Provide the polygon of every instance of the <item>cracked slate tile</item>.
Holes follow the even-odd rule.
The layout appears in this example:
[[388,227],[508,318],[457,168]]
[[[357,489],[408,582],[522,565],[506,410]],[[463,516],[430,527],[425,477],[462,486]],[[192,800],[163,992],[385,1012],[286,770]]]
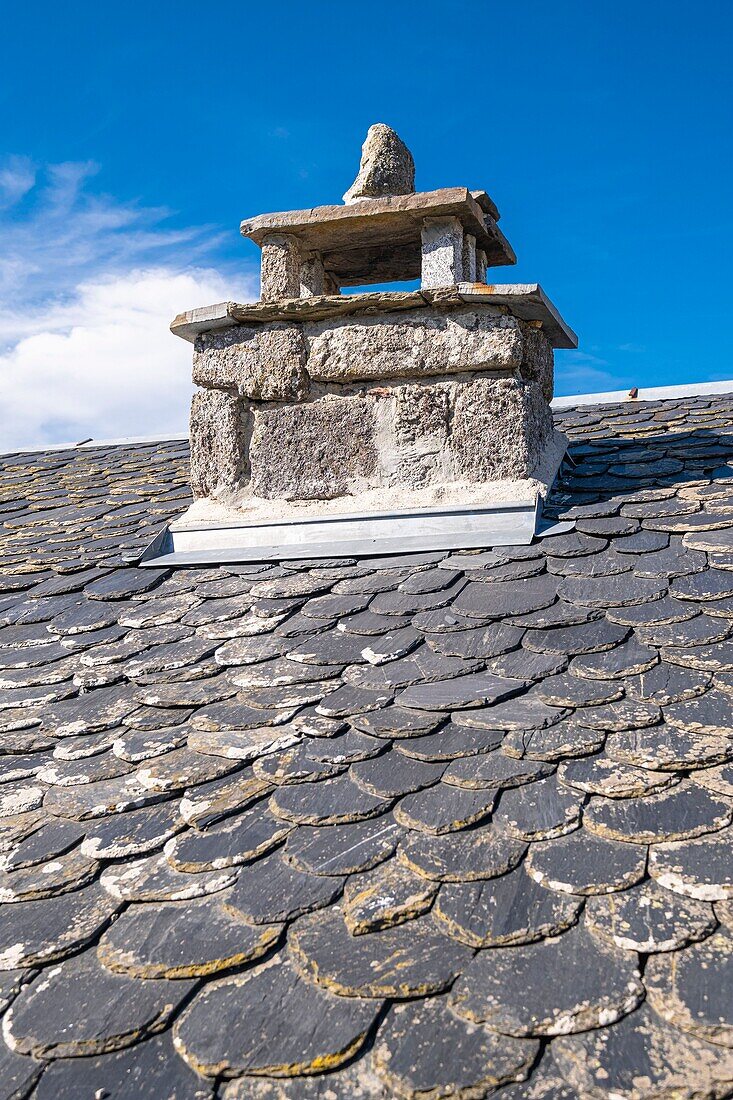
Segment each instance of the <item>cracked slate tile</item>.
[[48,1064],[34,1094],[34,1100],[96,1100],[105,1095],[119,1100],[213,1100],[213,1085],[192,1072],[174,1050],[170,1034],[166,1033],[136,1043],[130,1048],[108,1054],[80,1059],[61,1059]]
[[506,734],[502,743],[503,754],[520,759],[533,760],[553,763],[571,757],[578,757],[598,752],[604,745],[606,738],[606,732],[581,726],[576,718],[572,717],[544,730],[512,731]]
[[402,797],[393,810],[395,819],[406,828],[436,835],[450,833],[464,829],[481,821],[490,815],[496,799],[496,792],[483,789],[472,789],[439,783],[435,786]]
[[13,871],[40,863],[49,862],[74,848],[85,835],[85,829],[74,822],[68,822],[39,818],[38,824],[19,829],[13,834],[8,834],[0,839],[0,868],[7,871]]
[[424,762],[391,751],[355,764],[350,768],[350,777],[360,788],[377,797],[393,798],[426,788],[438,782],[445,769],[445,764],[439,763]]
[[521,1037],[571,1034],[610,1024],[632,1011],[645,996],[635,954],[598,943],[580,923],[559,936],[539,943],[503,947],[480,952],[458,980],[449,998],[453,1011],[475,1023],[480,1023],[498,1033]]
[[192,1068],[208,1076],[269,1073],[288,1078],[334,1069],[350,1059],[362,1046],[380,1011],[381,1001],[355,997],[339,997],[303,978],[283,953],[254,970],[209,984],[192,1001],[174,1027],[174,1043],[179,1053]]
[[668,663],[663,660],[649,670],[627,680],[626,689],[630,696],[663,706],[686,701],[703,694],[711,683],[710,674]]
[[449,935],[474,948],[485,948],[528,943],[559,935],[575,923],[583,905],[583,899],[549,890],[535,883],[521,867],[489,880],[443,884],[433,909],[434,916]]
[[454,834],[435,836],[410,832],[399,848],[399,858],[409,867],[423,877],[446,882],[458,882],[488,879],[504,874],[518,865],[525,853],[527,845],[508,836],[490,825],[484,825]]
[[594,795],[584,810],[584,826],[591,832],[604,838],[638,844],[658,843],[683,839],[689,839],[724,828],[733,818],[733,808],[723,799],[690,780],[683,780],[671,789],[631,799],[611,800]]
[[317,706],[317,713],[327,717],[347,717],[354,714],[365,713],[383,708],[392,702],[393,694],[392,690],[370,691],[346,685],[339,688],[324,698]]
[[671,726],[661,725],[644,730],[630,731],[611,735],[606,742],[606,754],[615,761],[653,770],[679,772],[709,767],[729,760],[733,754],[733,738],[722,738],[718,736],[691,734]]
[[553,1057],[563,1076],[575,1089],[579,1096],[593,1100],[644,1100],[653,1096],[683,1098],[687,1100],[702,1096],[723,1096],[733,1073],[730,1057],[722,1049],[685,1034],[667,1024],[647,1003],[610,1027],[560,1038],[552,1043]]
[[482,669],[485,662],[450,657],[434,652],[425,645],[410,655],[379,667],[368,665],[351,666],[344,671],[343,677],[346,682],[356,687],[372,690],[381,690],[390,691],[412,685],[450,680]]
[[493,815],[494,822],[513,837],[524,841],[546,840],[563,835],[578,827],[584,798],[558,786],[554,775],[526,785],[503,791],[497,811]]
[[[105,1053],[127,1046],[166,1027],[172,1014],[194,986],[188,981],[174,982],[153,980],[142,982],[111,973],[99,964],[95,950],[91,949],[42,973],[20,993],[6,1014],[3,1024],[6,1040],[14,1051],[40,1058],[75,1057]],[[69,1004],[74,1006],[73,1014],[69,1012]]]
[[685,898],[664,889],[650,879],[622,892],[591,898],[586,901],[585,922],[594,935],[623,949],[644,953],[675,952],[688,943],[706,938],[717,927],[712,906],[706,903]]
[[369,870],[390,857],[395,850],[400,836],[404,834],[391,815],[352,824],[318,827],[300,826],[289,835],[283,854],[285,860],[297,869],[318,875],[333,876],[349,875]]
[[253,772],[260,778],[276,785],[305,782],[311,782],[341,774],[347,767],[346,763],[336,764],[311,758],[307,754],[307,743],[301,743],[277,753],[272,753],[254,760]]
[[426,912],[430,908],[439,888],[438,884],[415,874],[406,865],[393,857],[372,870],[349,879],[344,890],[343,909],[344,919],[351,934],[355,936],[403,924]]
[[374,796],[361,789],[346,774],[337,777],[309,783],[280,787],[270,796],[270,808],[277,817],[299,824],[314,825],[343,824],[381,815],[391,807],[391,800]]
[[96,883],[58,896],[0,906],[0,971],[12,971],[20,967],[36,967],[65,958],[90,942],[112,919],[119,907]]
[[250,963],[264,955],[279,939],[284,926],[276,924],[256,926],[242,918],[239,911],[221,903],[229,894],[195,901],[165,903],[154,906],[134,905],[124,911],[103,935],[97,949],[98,960],[110,971],[141,979],[174,979],[206,977],[224,970]]
[[492,751],[500,746],[504,736],[502,731],[488,731],[474,728],[462,727],[450,722],[437,732],[397,742],[393,747],[396,753],[429,762],[445,762],[463,757],[475,756]]
[[733,828],[729,827],[718,832],[706,835],[701,838],[654,845],[650,848],[649,873],[662,886],[672,891],[694,899],[709,901],[724,901],[733,898],[733,867],[730,855],[733,838]]
[[413,1100],[429,1096],[447,1096],[464,1097],[488,1095],[501,1083],[525,1079],[537,1054],[538,1044],[525,1039],[499,1038],[482,1028],[477,1028],[455,1016],[441,998],[434,998],[393,1006],[380,1029],[374,1048],[373,1058],[375,1070],[395,1095]]
[[290,930],[289,951],[299,970],[318,986],[348,997],[391,997],[404,998],[441,992],[450,986],[472,958],[472,950],[445,935],[428,915],[416,918],[406,924],[353,937],[347,927],[340,908],[336,906],[302,919]]
[[557,839],[530,846],[525,866],[531,877],[542,886],[565,893],[586,895],[603,894],[626,889],[642,879],[646,869],[646,849],[639,845],[602,839],[581,828]]
[[[303,736],[300,730],[290,725],[262,725],[244,729],[227,729],[216,731],[192,730],[188,737],[188,750],[209,758],[222,758],[241,763],[255,760],[267,754],[281,752],[300,742]],[[230,773],[234,770],[229,768]]]
[[678,782],[677,778],[672,772],[656,771],[619,762],[604,754],[570,761],[561,764],[558,770],[558,779],[562,785],[590,794],[602,795],[607,798],[633,798],[672,786]]
[[231,867],[193,874],[187,874],[174,869],[163,855],[155,855],[118,865],[109,865],[101,874],[100,883],[110,896],[121,901],[150,902],[183,901],[219,892],[235,883],[240,869]]
[[603,611],[573,604],[559,598],[556,602],[545,608],[524,615],[509,616],[505,622],[520,629],[537,630],[575,626],[580,624],[593,622],[603,617]]
[[[466,713],[459,712],[452,715],[455,724],[490,730],[535,730],[544,729],[561,721],[569,715],[569,710],[548,705],[536,696],[536,691],[513,697],[499,697],[488,705],[473,709]],[[520,681],[506,681],[516,684]]]

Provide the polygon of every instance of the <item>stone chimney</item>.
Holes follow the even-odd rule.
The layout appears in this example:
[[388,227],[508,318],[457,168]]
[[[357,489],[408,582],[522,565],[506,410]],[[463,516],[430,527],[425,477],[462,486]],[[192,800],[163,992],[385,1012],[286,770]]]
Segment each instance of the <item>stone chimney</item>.
[[[373,519],[391,517],[393,532],[409,533],[410,546],[486,544],[487,530],[456,535],[456,522],[435,519],[456,511],[482,514],[519,501],[537,503],[556,472],[563,446],[554,433],[549,403],[553,394],[553,347],[574,347],[577,341],[537,285],[486,285],[486,270],[515,263],[515,254],[498,226],[499,212],[487,193],[459,187],[415,193],[413,156],[393,130],[379,123],[368,130],[357,177],[344,196],[345,204],[263,215],[242,221],[241,233],[261,247],[261,297],[254,305],[227,303],[178,316],[172,331],[194,343],[191,424],[191,482],[196,502],[185,520],[192,527],[238,527],[240,544],[255,527],[276,523],[284,557],[303,534],[296,527],[346,517],[364,533]],[[419,291],[342,293],[342,288],[420,279]],[[343,534],[332,527],[307,535],[312,543],[329,546]]]

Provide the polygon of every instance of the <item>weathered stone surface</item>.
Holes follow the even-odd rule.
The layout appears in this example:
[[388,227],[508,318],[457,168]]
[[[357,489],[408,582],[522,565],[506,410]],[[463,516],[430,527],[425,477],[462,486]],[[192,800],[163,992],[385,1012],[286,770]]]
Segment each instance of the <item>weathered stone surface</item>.
[[620,762],[603,753],[583,759],[573,760],[560,765],[558,772],[558,780],[564,785],[589,794],[601,795],[607,798],[633,798],[674,785],[678,781],[673,773],[653,770]]
[[4,1018],[4,1033],[11,1050],[41,1058],[74,1057],[99,1054],[120,1049],[164,1028],[173,1012],[192,988],[192,982],[155,980],[142,982],[111,973],[98,962],[95,950],[88,951],[42,973],[14,1001]]
[[356,178],[343,197],[343,201],[348,204],[364,199],[383,196],[409,194],[414,192],[415,174],[414,161],[408,148],[392,128],[382,123],[376,123],[369,127],[362,149],[359,171]]
[[728,828],[691,841],[687,840],[653,845],[650,850],[649,873],[662,886],[672,891],[694,899],[710,901],[724,901],[733,897],[733,866],[730,853],[733,840],[733,828]]
[[205,870],[215,870],[251,861],[260,857],[284,841],[291,831],[292,826],[263,812],[261,806],[238,814],[202,832],[189,830],[167,842],[164,851],[169,862],[174,869],[195,874]]
[[260,295],[262,302],[274,302],[284,299],[298,298],[300,288],[301,253],[296,237],[289,234],[272,232],[267,234],[261,243]]
[[450,721],[435,733],[415,737],[397,742],[394,746],[395,752],[418,760],[438,762],[479,755],[492,751],[500,745],[504,736],[503,732],[458,726]]
[[390,808],[391,800],[370,794],[356,785],[347,774],[318,782],[282,787],[275,791],[270,800],[270,808],[277,817],[299,824],[316,825],[347,823],[378,816]]
[[539,886],[520,868],[488,880],[443,884],[433,910],[435,917],[452,937],[474,948],[485,948],[528,943],[560,934],[575,922],[583,904],[582,898],[565,895]]
[[499,790],[523,785],[548,776],[554,771],[554,767],[550,764],[517,758],[500,751],[481,755],[477,758],[460,758],[450,764],[444,774],[443,779],[445,784],[474,789],[486,789]]
[[339,877],[318,876],[295,868],[283,858],[281,852],[275,852],[242,868],[236,884],[223,900],[224,907],[253,924],[261,924],[281,922],[320,909],[328,905],[342,893],[343,879]]
[[300,826],[289,835],[284,851],[284,858],[295,868],[319,875],[341,876],[369,870],[389,857],[394,851],[403,832],[390,814],[379,818],[362,821],[357,823],[319,827]]
[[526,870],[535,881],[547,888],[565,893],[586,895],[603,894],[626,889],[642,879],[646,869],[646,849],[638,845],[603,839],[594,836],[583,828],[546,843],[531,846],[525,864]]
[[102,872],[100,883],[110,896],[121,901],[155,902],[187,900],[218,892],[233,884],[237,880],[238,868],[228,868],[194,874],[187,874],[174,869],[164,856],[155,855],[117,866],[111,865]]
[[116,859],[146,854],[160,847],[184,826],[176,804],[165,803],[89,822],[81,847],[82,854],[97,859]]
[[46,862],[41,862],[13,871],[0,871],[0,903],[15,903],[31,901],[62,894],[88,884],[95,878],[99,869],[99,863],[83,855],[78,847]]
[[92,940],[111,919],[119,907],[96,883],[55,897],[0,906],[0,970],[7,971],[23,966],[37,966],[62,959]]
[[725,1097],[733,1071],[732,1059],[722,1050],[668,1025],[647,1003],[611,1027],[557,1039],[552,1045],[554,1060],[565,1078],[575,1089],[578,1096],[592,1100],[647,1100],[653,1096],[695,1100],[699,1097]]
[[635,844],[657,843],[695,837],[719,830],[728,825],[733,817],[733,807],[725,800],[690,780],[684,780],[671,789],[631,799],[611,800],[596,796],[591,799],[584,812],[584,826],[595,834],[608,839],[625,841]]
[[398,802],[393,811],[395,819],[407,828],[436,835],[451,833],[476,824],[490,815],[496,798],[495,792],[487,789],[474,789],[439,783],[432,787],[407,795]]
[[227,392],[219,390],[199,390],[193,394],[190,422],[191,456],[191,485],[195,497],[204,497],[236,489],[248,472],[248,457],[249,413],[240,399]]
[[506,478],[517,479],[531,477],[536,469],[544,446],[550,440],[553,429],[549,408],[537,384],[519,379],[485,378],[480,377],[459,387],[456,394],[451,436],[451,451],[458,478],[471,482],[481,482]]
[[645,953],[672,952],[692,941],[704,939],[714,930],[716,922],[711,905],[677,895],[663,889],[653,881],[645,881],[625,891],[589,898],[586,903],[585,922],[589,929],[602,939],[612,942],[620,948]]
[[644,768],[675,772],[705,768],[730,760],[733,752],[733,739],[718,736],[691,734],[672,726],[662,724],[648,729],[612,734],[606,741],[606,753],[611,760]]
[[578,826],[583,798],[558,785],[554,777],[550,777],[502,792],[499,805],[493,816],[493,820],[511,835],[521,840],[546,840],[568,833]]
[[490,825],[482,825],[475,829],[442,836],[433,836],[410,833],[400,847],[399,856],[406,864],[419,874],[427,878],[448,882],[458,882],[492,878],[510,871],[520,862],[526,850],[526,844],[509,837]]
[[344,920],[352,935],[358,935],[402,924],[415,918],[429,909],[438,891],[438,884],[415,874],[404,864],[394,857],[370,871],[351,878],[346,885],[343,904]]
[[253,971],[212,983],[201,991],[174,1026],[174,1042],[177,1050],[192,1068],[207,1075],[270,1074],[285,1077],[328,1071],[345,1062],[359,1050],[380,1010],[380,1001],[351,997],[337,997],[321,987],[304,980],[283,953]]
[[524,1078],[537,1052],[537,1043],[497,1036],[457,1018],[448,1008],[443,998],[429,998],[418,1002],[394,1006],[380,1030],[373,1057],[376,1071],[394,1091],[394,1095],[409,1098],[449,1096],[464,1097],[487,1095],[502,1082]]
[[276,323],[268,326],[251,326],[241,325],[221,331],[202,334],[196,341],[193,359],[193,382],[199,386],[212,387],[222,390],[235,387],[241,397],[262,401],[299,401],[306,395],[308,390],[308,376],[305,370],[306,344],[303,329],[297,325]]

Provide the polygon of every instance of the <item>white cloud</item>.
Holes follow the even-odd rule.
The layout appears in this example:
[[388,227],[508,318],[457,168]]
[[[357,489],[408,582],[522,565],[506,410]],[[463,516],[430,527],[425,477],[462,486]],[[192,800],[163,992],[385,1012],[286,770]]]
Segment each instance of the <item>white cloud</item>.
[[169,210],[120,201],[92,189],[98,166],[87,163],[65,163],[37,171],[27,158],[13,157],[0,168],[0,450],[85,439],[186,431],[190,396],[191,346],[171,335],[168,326],[177,312],[231,298],[246,300],[255,294],[254,272],[243,264],[234,280],[223,265],[214,266],[210,255],[222,236],[210,227],[173,227]]

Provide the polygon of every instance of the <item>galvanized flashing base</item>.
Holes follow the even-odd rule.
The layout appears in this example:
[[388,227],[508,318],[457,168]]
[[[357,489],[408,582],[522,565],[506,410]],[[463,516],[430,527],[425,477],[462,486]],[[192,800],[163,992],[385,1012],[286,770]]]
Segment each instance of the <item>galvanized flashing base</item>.
[[351,557],[398,554],[417,551],[471,549],[500,545],[527,545],[541,530],[541,498],[514,505],[385,513],[360,516],[338,516],[293,522],[182,528],[176,525],[161,532],[145,551],[139,563],[143,567],[197,566],[254,561]]

